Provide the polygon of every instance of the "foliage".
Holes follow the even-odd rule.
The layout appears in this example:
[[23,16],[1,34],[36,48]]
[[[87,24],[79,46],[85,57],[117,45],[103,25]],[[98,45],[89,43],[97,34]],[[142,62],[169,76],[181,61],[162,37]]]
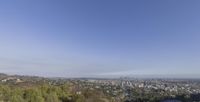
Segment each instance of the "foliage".
[[[83,94],[77,94],[71,90],[69,89],[74,87],[72,85],[71,87],[65,84],[63,85],[51,85],[47,84],[28,86],[24,87],[12,85],[2,85],[1,83],[0,88],[0,102],[2,101],[3,102],[92,102],[94,101],[99,102],[103,102],[105,101],[101,101],[101,96],[96,96],[101,94],[96,91],[88,90],[81,90],[84,91]],[[103,97],[103,94],[102,95]]]

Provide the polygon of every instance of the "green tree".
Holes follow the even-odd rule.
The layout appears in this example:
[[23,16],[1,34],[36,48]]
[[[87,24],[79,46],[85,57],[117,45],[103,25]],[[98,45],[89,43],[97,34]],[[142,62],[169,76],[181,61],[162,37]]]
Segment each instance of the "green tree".
[[60,102],[60,101],[56,93],[54,92],[51,93],[46,96],[46,100],[44,101],[49,102]]
[[40,91],[36,88],[32,89],[30,89],[25,91],[25,98],[27,102],[44,102],[44,99],[41,93],[41,91]]
[[13,102],[25,102],[25,100],[19,95],[13,95],[12,97],[11,95],[10,101]]

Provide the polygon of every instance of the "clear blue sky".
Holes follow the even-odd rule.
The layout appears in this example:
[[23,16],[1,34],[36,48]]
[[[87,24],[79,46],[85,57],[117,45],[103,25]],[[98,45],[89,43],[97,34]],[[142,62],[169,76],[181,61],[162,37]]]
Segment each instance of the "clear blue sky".
[[4,0],[0,2],[0,72],[4,73],[15,74],[50,76],[73,77],[97,77],[137,75],[171,76],[178,77],[200,77],[200,0],[11,0]]

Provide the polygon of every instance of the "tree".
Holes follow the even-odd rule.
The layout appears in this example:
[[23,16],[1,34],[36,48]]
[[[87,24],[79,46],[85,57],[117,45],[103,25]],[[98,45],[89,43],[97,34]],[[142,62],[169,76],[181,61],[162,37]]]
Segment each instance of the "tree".
[[13,95],[12,97],[11,95],[10,101],[13,102],[25,102],[25,100],[19,95]]
[[25,98],[27,102],[44,102],[44,98],[42,96],[41,92],[36,88],[34,89],[30,89],[25,91]]
[[56,93],[54,92],[52,92],[46,96],[45,101],[48,102],[60,102],[60,101]]

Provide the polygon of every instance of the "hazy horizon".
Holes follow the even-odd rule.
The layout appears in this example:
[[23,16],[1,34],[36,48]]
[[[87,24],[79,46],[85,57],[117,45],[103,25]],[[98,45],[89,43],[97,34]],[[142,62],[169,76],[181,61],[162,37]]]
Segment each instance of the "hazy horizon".
[[27,75],[34,75],[52,77],[94,77],[147,76],[152,75],[157,77],[200,78],[200,13],[200,1],[196,0],[161,0],[135,0],[133,1],[129,0],[125,1],[115,0],[99,0],[101,1],[87,0],[82,1],[80,0],[35,0],[31,1],[21,0],[14,0],[10,1],[0,1],[0,73]]

